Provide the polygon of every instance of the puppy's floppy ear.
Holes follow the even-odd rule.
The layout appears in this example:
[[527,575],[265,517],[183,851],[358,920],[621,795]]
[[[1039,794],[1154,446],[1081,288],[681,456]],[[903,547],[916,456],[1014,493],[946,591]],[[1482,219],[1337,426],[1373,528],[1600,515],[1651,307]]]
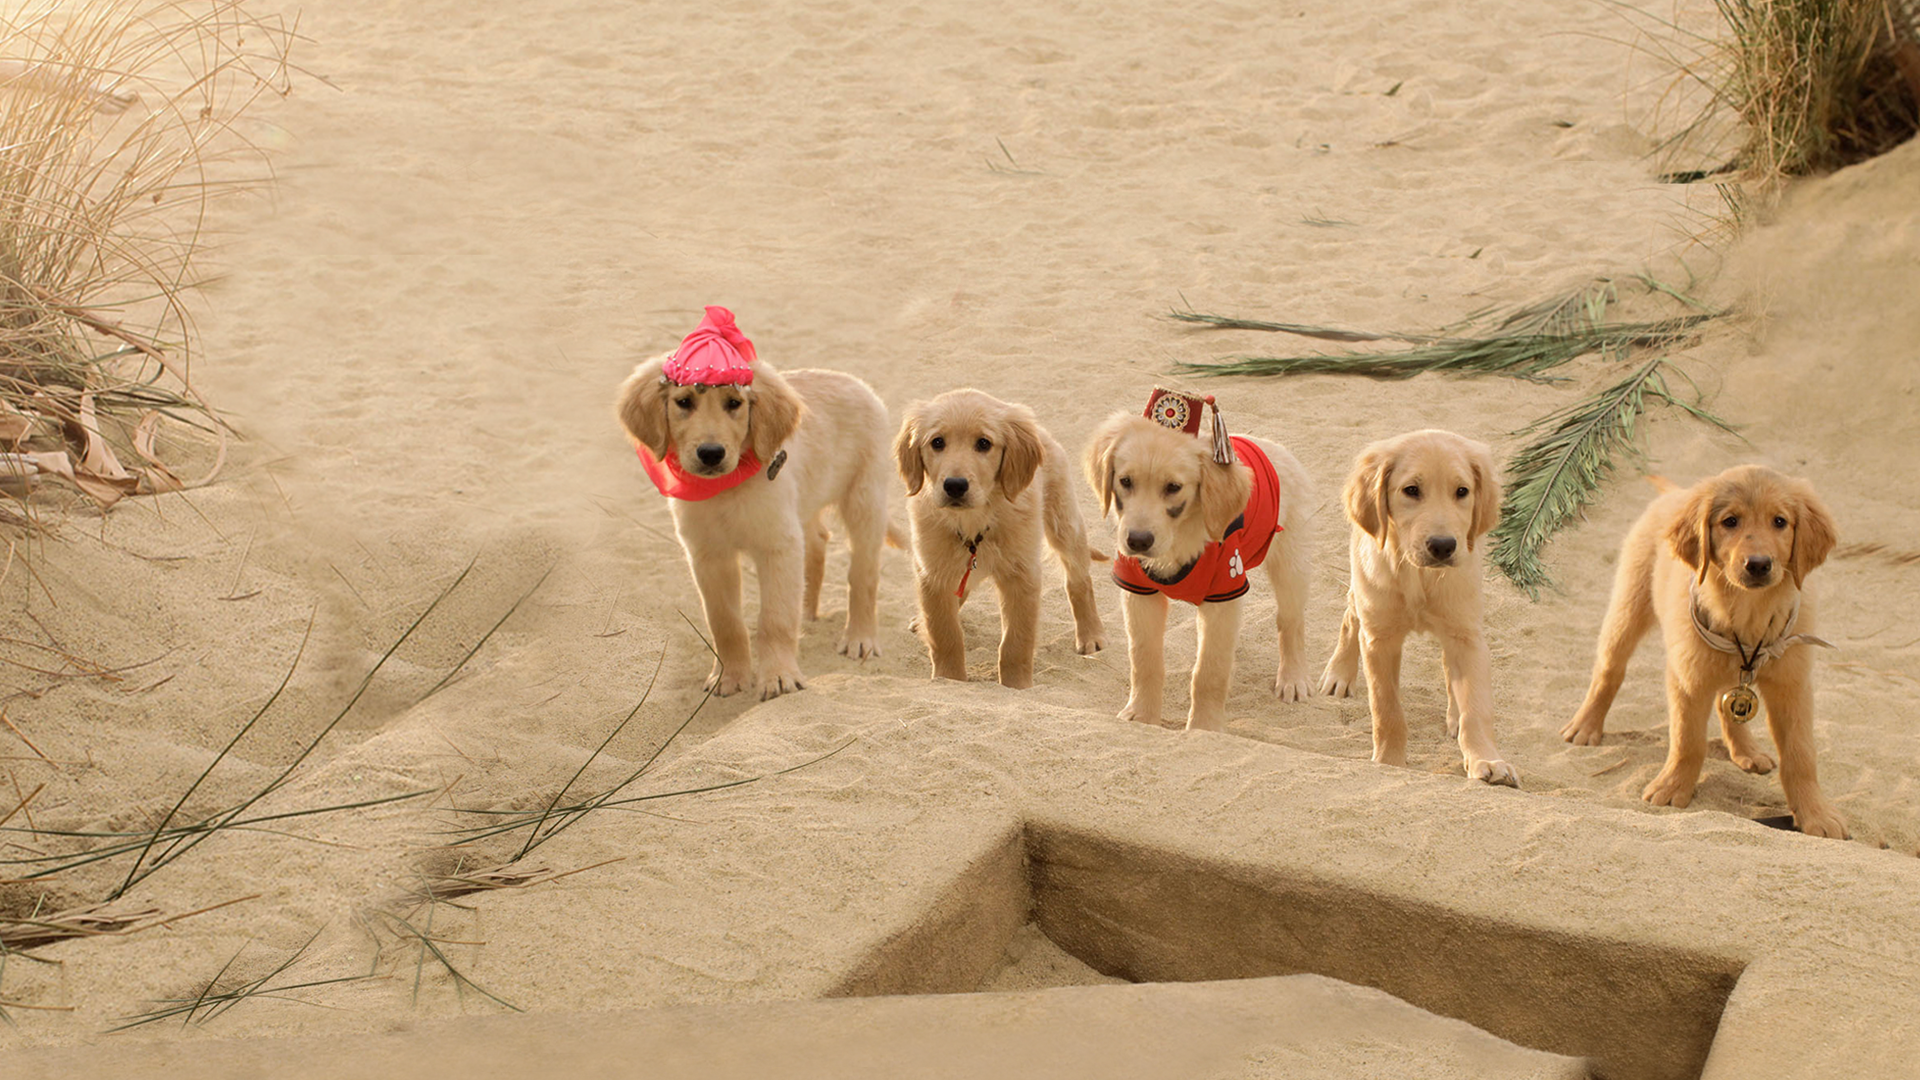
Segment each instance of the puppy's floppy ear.
[[765,364],[759,364],[748,394],[750,402],[748,444],[760,462],[769,464],[782,445],[790,438],[803,420],[805,407],[798,395],[783,378]]
[[1385,547],[1389,517],[1387,485],[1394,465],[1394,455],[1381,444],[1375,444],[1363,450],[1343,490],[1345,509],[1351,521]]
[[1788,561],[1788,569],[1797,586],[1802,585],[1807,574],[1823,563],[1837,542],[1837,529],[1830,513],[1809,484],[1800,481],[1794,485],[1793,495],[1796,506],[1793,542]]
[[1014,498],[1030,485],[1042,462],[1044,453],[1037,421],[1031,409],[1025,406],[1014,406],[1009,409],[1000,432],[1002,457],[996,481],[1006,497]]
[[917,494],[923,486],[926,474],[924,464],[919,445],[919,429],[924,420],[924,402],[914,402],[907,409],[893,446],[898,471],[905,484],[909,496]]
[[1469,457],[1474,483],[1474,506],[1468,541],[1469,552],[1473,550],[1476,539],[1495,529],[1499,521],[1502,493],[1500,483],[1490,447],[1482,443],[1469,441]]
[[1106,517],[1114,498],[1114,459],[1121,434],[1135,414],[1122,412],[1114,414],[1096,430],[1084,453],[1083,466],[1087,480],[1099,498],[1102,518]]
[[665,459],[669,451],[669,431],[666,409],[666,387],[662,381],[664,358],[657,358],[637,366],[622,384],[616,395],[616,413],[621,424],[635,443],[648,449],[655,459]]
[[1667,540],[1675,556],[1696,571],[1696,581],[1703,584],[1713,561],[1712,526],[1715,497],[1718,490],[1718,480],[1706,480],[1697,485],[1668,530]]
[[1252,492],[1252,473],[1250,468],[1238,463],[1223,465],[1212,459],[1208,446],[1198,439],[1194,450],[1204,458],[1197,497],[1200,513],[1210,541],[1220,541],[1234,520],[1243,513]]

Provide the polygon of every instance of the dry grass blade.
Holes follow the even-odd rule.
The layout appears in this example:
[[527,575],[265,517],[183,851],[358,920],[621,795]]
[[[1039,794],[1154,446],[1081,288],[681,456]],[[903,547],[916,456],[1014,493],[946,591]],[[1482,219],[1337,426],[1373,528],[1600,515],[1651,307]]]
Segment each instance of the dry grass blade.
[[542,574],[475,643],[445,675],[419,699],[423,701],[447,685],[521,606],[529,598],[539,589],[557,566],[553,564]]
[[283,679],[274,691],[184,792],[164,816],[136,857],[116,895],[123,893],[141,877],[142,864],[155,843],[160,840],[188,800],[200,787],[233,749],[278,700],[295,673],[311,636],[314,619],[317,614],[317,608],[312,611],[293,659]]
[[414,990],[416,1000],[426,958],[430,955],[453,979],[456,990],[464,999],[465,989],[470,989],[512,1011],[519,1012],[525,1011],[476,984],[455,966],[440,947],[441,941],[432,935],[431,916],[437,905],[428,904],[429,922],[425,930],[415,926],[407,917],[384,911],[378,913],[393,932],[417,943],[419,950],[419,962],[416,966]]
[[138,927],[141,922],[161,914],[157,908],[134,911],[111,911],[100,905],[50,914],[14,919],[0,919],[0,948],[17,951],[80,937],[118,935]]
[[418,886],[404,898],[416,907],[422,904],[442,902],[481,892],[524,888],[548,883],[624,860],[624,855],[567,871],[555,872],[545,867],[523,868],[513,863],[487,870],[472,871],[457,867],[450,871],[423,875]]
[[[616,784],[580,801],[563,805],[560,800],[611,741],[640,710],[653,686],[652,678],[639,703],[615,727],[564,786],[539,812],[516,811],[458,810],[462,813],[500,818],[492,823],[454,831],[461,836],[451,844],[468,844],[526,829],[529,833],[515,861],[595,811],[610,808],[629,808],[638,803],[723,790],[743,786],[802,769],[834,756],[852,744],[852,740],[816,758],[785,769],[743,779],[643,795],[619,797],[621,793],[648,773],[664,752],[692,722],[712,696],[711,688],[648,758]],[[682,617],[712,655],[718,656],[703,632],[682,612]],[[656,663],[655,679],[665,654]]]
[[473,571],[472,561],[409,625],[368,671],[350,698],[275,778],[234,806],[186,824],[172,824],[189,797],[204,783],[215,767],[279,697],[299,662],[298,654],[278,688],[179,799],[154,830],[133,834],[109,832],[0,827],[0,831],[28,833],[36,836],[109,841],[101,846],[77,854],[18,857],[0,860],[0,866],[34,866],[20,880],[41,879],[129,853],[135,854],[135,861],[124,880],[105,899],[116,899],[140,882],[190,852],[208,838],[229,830],[258,829],[266,823],[372,807],[431,795],[430,789],[328,806],[246,817],[247,811],[282,786],[352,710],[394,654]]
[[228,974],[245,950],[244,945],[192,997],[162,1000],[159,1007],[148,1012],[121,1018],[124,1022],[108,1031],[117,1032],[178,1017],[184,1023],[203,1024],[243,1002],[257,997],[299,1001],[285,996],[294,991],[315,987],[380,978],[370,974],[277,984],[272,982],[301,959],[318,936],[318,932],[260,977],[230,984],[226,982]]
[[[193,322],[187,303],[214,204],[270,178],[263,154],[243,135],[242,116],[263,96],[288,92],[290,27],[248,14],[242,0],[82,0],[73,4],[0,5],[0,405],[5,448],[35,459],[33,470],[14,465],[14,487],[29,489],[41,475],[62,476],[105,505],[133,490],[178,490],[177,476],[156,462],[132,470],[97,470],[106,442],[89,449],[87,440],[103,438],[130,449],[140,418],[152,411],[211,430],[218,428],[190,381]],[[32,527],[38,520],[29,513],[14,522]]]

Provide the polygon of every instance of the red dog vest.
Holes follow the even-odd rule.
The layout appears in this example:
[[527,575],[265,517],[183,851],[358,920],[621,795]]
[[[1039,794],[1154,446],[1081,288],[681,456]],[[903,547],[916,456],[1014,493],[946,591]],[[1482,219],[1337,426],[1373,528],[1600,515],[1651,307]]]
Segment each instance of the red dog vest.
[[1237,435],[1231,439],[1237,460],[1252,470],[1252,492],[1242,514],[1230,525],[1221,541],[1208,543],[1197,560],[1166,580],[1155,578],[1141,567],[1137,558],[1123,554],[1117,555],[1112,568],[1113,578],[1121,588],[1139,595],[1163,594],[1172,599],[1197,604],[1232,600],[1248,592],[1247,574],[1265,560],[1273,535],[1284,530],[1279,521],[1280,484],[1275,468],[1256,444]]

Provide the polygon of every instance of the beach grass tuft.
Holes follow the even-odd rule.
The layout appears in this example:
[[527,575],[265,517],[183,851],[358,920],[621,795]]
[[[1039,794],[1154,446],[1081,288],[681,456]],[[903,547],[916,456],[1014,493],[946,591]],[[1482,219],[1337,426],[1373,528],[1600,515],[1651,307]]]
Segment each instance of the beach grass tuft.
[[[177,490],[186,486],[159,456],[194,430],[223,439],[224,431],[190,378],[194,325],[187,295],[202,281],[199,264],[214,230],[209,211],[220,201],[256,188],[270,177],[264,154],[247,135],[246,113],[263,97],[288,92],[293,27],[276,18],[255,18],[240,0],[81,0],[62,4],[0,4],[0,482],[9,495],[25,496],[44,478],[60,477],[105,507],[128,494]],[[32,527],[39,518],[25,503],[3,515],[11,525]]]

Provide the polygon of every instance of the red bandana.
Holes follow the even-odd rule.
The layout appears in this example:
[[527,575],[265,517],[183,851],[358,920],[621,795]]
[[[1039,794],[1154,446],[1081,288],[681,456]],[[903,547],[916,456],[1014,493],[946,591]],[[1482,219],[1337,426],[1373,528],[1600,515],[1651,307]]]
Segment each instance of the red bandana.
[[750,450],[742,450],[738,466],[731,472],[722,476],[704,477],[688,473],[681,465],[677,454],[669,453],[664,463],[643,446],[636,446],[637,455],[650,479],[663,496],[690,501],[703,501],[741,485],[761,470],[761,463]]

